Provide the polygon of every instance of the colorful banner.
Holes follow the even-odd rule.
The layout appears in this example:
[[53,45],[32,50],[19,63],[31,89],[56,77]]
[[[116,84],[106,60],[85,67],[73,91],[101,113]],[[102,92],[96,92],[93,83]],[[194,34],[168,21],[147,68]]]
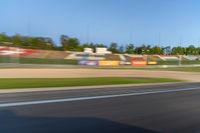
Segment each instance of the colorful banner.
[[81,60],[80,62],[79,60],[79,65],[93,66],[97,66],[98,65],[98,61],[94,61],[86,60]]
[[119,66],[120,65],[120,61],[99,61],[99,66]]
[[147,62],[145,61],[132,61],[132,65],[135,66],[146,66],[147,64]]
[[159,64],[155,61],[150,61],[149,60],[148,65],[156,65]]

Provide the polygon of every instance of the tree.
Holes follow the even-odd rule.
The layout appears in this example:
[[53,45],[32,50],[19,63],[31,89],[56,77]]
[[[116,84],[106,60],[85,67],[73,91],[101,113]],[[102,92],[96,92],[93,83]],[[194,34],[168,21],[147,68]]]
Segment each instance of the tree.
[[157,46],[155,46],[150,50],[152,50],[151,53],[154,54],[163,54],[164,52],[164,51],[161,47]]
[[3,42],[10,42],[11,41],[9,36],[8,36],[4,33],[0,33],[0,40],[1,44]]
[[135,51],[135,54],[142,54],[143,50],[144,49],[140,46],[141,47],[136,47],[134,51]]
[[110,51],[113,53],[119,53],[118,46],[118,44],[116,43],[111,43],[108,49]]
[[124,46],[122,44],[119,48],[119,53],[123,54],[125,51],[124,50]]
[[73,51],[80,51],[83,49],[80,47],[80,43],[78,39],[76,38],[71,38],[65,35],[62,35],[60,41],[61,39],[61,43],[64,50]]
[[148,53],[152,52],[152,50],[150,46],[151,45],[147,45],[147,46],[143,44],[143,45],[135,48],[135,53],[138,54],[150,54]]
[[[37,37],[25,36],[18,34],[11,36],[9,36],[4,33],[0,33],[0,45],[5,46],[17,47],[24,48],[38,49],[53,50],[61,50],[78,51],[82,51],[86,47],[91,48],[95,51],[97,46],[98,47],[107,47],[107,46],[101,43],[95,43],[97,44],[92,43],[86,44],[80,44],[79,39],[75,38],[72,38],[65,35],[61,35],[60,40],[61,46],[56,46],[52,39],[49,37]],[[142,45],[138,47],[136,47],[132,44],[128,44],[125,48],[121,45],[119,47],[117,43],[111,43],[107,50],[109,50],[114,53],[119,53],[138,54],[148,54],[146,55],[153,54],[163,54],[170,55],[168,54],[179,55],[199,55],[200,53],[200,47],[196,47],[193,45],[189,45],[188,47],[184,47],[180,46],[171,48],[170,46],[166,47],[161,47],[157,46],[151,47],[151,45]]]
[[22,47],[23,45],[22,37],[18,34],[14,35],[12,38],[12,42],[14,45],[14,46],[18,47]]
[[165,55],[170,55],[172,52],[171,47],[169,46],[165,47],[164,46],[163,51]]
[[187,47],[186,50],[186,54],[189,55],[197,55],[198,54],[198,50],[196,49],[194,45],[191,45]]
[[107,46],[101,43],[99,45],[98,43],[94,45],[96,46],[94,47],[99,47],[103,48],[107,47]]
[[126,47],[125,53],[130,54],[134,54],[135,52],[135,50],[134,52],[135,48],[133,44],[128,44]]
[[183,55],[187,53],[185,48],[180,46],[178,47],[173,47],[172,50],[172,54],[175,55]]
[[65,35],[61,35],[60,39],[60,43],[63,45],[68,43],[67,42],[69,38],[69,37]]

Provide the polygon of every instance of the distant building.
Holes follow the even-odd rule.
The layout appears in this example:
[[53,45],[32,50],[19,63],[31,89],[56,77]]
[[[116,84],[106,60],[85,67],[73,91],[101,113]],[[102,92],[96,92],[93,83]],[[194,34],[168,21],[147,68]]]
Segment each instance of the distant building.
[[107,48],[98,48],[97,46],[96,50],[96,54],[112,54],[112,52],[107,50]]
[[92,54],[93,53],[93,49],[91,48],[84,48],[84,53]]

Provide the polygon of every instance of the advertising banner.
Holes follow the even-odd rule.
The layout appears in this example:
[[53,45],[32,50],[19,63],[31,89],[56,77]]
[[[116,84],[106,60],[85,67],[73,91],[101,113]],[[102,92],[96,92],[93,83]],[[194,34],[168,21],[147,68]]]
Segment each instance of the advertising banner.
[[149,60],[148,65],[156,65],[159,64],[155,61],[150,61]]
[[98,61],[94,61],[86,60],[80,60],[79,63],[79,65],[92,66],[97,66],[98,65]]
[[146,66],[147,64],[147,62],[145,61],[132,61],[132,65],[135,66]]
[[120,61],[99,61],[99,66],[119,66],[120,65]]

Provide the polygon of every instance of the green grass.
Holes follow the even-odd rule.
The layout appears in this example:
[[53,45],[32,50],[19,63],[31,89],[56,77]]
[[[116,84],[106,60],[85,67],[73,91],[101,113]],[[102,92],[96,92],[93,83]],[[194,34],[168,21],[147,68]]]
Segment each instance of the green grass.
[[169,68],[137,68],[135,69],[146,70],[154,70],[157,71],[155,70],[166,71],[174,71],[189,72],[200,72],[200,67],[173,67]]
[[200,67],[198,66],[194,66],[192,67],[168,67],[166,68],[162,67],[164,68],[160,67],[156,68],[157,67],[153,68],[155,67],[96,67],[93,69],[112,69],[127,70],[145,70],[149,71],[147,70],[162,71],[173,71],[188,72],[200,72]]
[[[158,61],[158,65],[179,65],[179,61]],[[196,61],[181,61],[182,66],[183,65],[187,65],[200,64],[200,61],[198,60],[194,60]]]
[[78,63],[78,61],[76,60],[59,59],[54,59],[38,58],[22,58],[8,57],[4,57],[0,56],[0,63],[13,63],[28,64],[56,64],[71,65],[77,65]]
[[182,61],[181,63],[184,65],[189,65],[196,64],[200,64],[200,61],[198,60],[194,61]]
[[158,65],[178,65],[179,63],[179,61],[158,61]]
[[[64,64],[77,65],[78,63],[78,61],[76,60],[58,59],[54,59],[40,58],[28,58],[20,57],[20,58],[5,56],[0,56],[0,63],[13,63],[30,64]],[[158,65],[178,65],[179,63],[179,61],[158,61]],[[194,61],[182,61],[181,64],[186,65],[196,64],[200,64],[200,61],[198,60]]]
[[131,69],[135,70],[133,69],[138,70],[146,70],[161,71],[170,71],[185,72],[200,72],[200,67],[169,67],[167,68],[128,68],[126,69]]
[[[0,63],[12,63],[29,64],[37,64],[58,65],[74,65],[73,67],[74,68],[83,68],[85,67],[78,66],[78,61],[76,60],[57,59],[51,59],[33,58],[16,58],[12,57],[0,56]],[[128,67],[128,68],[119,66],[121,67],[94,67],[92,68],[105,69],[133,69],[150,70],[154,70],[171,71],[175,71],[192,72],[200,72],[200,67],[181,67],[163,68],[132,68]],[[159,61],[158,64],[161,65],[175,65],[179,64],[178,61]],[[200,61],[182,61],[182,65],[200,64]],[[38,68],[37,66],[23,66],[22,68],[31,68],[33,67]],[[13,66],[1,66],[0,68],[13,68]],[[54,66],[49,66],[49,68],[52,68]],[[20,66],[19,66],[15,68],[21,68]],[[39,66],[39,68],[43,68],[42,66]],[[74,67],[76,64],[77,66],[78,67]],[[63,68],[65,68],[64,66]],[[71,68],[70,66],[69,68]]]
[[82,86],[101,85],[105,85],[124,84],[132,84],[151,83],[156,83],[175,82],[180,82],[181,80],[172,79],[162,78],[133,78],[107,77],[103,77],[99,78],[53,78],[47,79],[35,78],[17,79],[0,79],[0,89],[5,89],[24,88],[33,88],[52,87],[63,87]]

